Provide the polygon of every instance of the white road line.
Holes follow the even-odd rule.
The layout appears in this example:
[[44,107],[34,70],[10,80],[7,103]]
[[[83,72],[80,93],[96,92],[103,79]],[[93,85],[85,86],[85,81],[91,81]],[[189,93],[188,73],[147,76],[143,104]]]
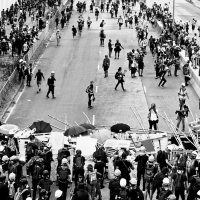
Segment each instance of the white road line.
[[143,86],[145,94],[146,92],[146,87],[144,86]]
[[93,115],[92,124],[93,125],[95,125],[95,115]]
[[15,104],[11,109],[8,115],[5,120],[5,123],[7,123],[7,121],[12,113],[18,102],[24,91],[26,87],[24,87],[17,99],[16,98]]
[[96,86],[96,94],[98,91],[98,86]]
[[100,67],[99,63],[97,67],[98,69],[99,72]]

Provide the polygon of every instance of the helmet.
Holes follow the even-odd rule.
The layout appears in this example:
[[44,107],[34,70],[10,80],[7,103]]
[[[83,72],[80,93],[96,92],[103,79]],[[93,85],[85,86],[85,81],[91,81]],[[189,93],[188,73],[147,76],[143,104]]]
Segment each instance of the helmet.
[[182,83],[181,86],[184,87],[185,87],[185,83]]
[[47,147],[50,148],[52,148],[52,144],[51,143],[47,143]]
[[146,150],[147,149],[143,146],[141,146],[140,151],[145,152]]
[[171,200],[175,200],[176,198],[177,197],[173,194],[172,194],[168,196],[168,199]]
[[2,151],[6,148],[4,146],[0,145],[0,151]]
[[68,160],[65,158],[63,158],[61,162],[62,165],[67,164],[68,164]]
[[61,197],[63,192],[60,190],[56,190],[55,193],[55,198],[57,198]]
[[55,72],[53,71],[51,71],[51,74],[55,74]]
[[121,171],[118,169],[117,168],[114,172],[114,175],[117,177],[121,175]]
[[13,180],[14,181],[16,176],[15,173],[13,173],[13,172],[9,174],[9,180],[12,181]]
[[120,178],[120,186],[122,187],[126,187],[126,179],[122,178],[121,180]]
[[197,193],[197,196],[200,196],[200,189]]
[[32,198],[31,197],[27,197],[26,200],[32,200]]
[[197,152],[195,151],[194,150],[191,154],[191,155],[196,157],[197,156]]
[[150,162],[154,162],[154,157],[155,156],[151,155],[148,160]]
[[9,160],[8,156],[6,155],[5,154],[2,158],[3,163],[4,162]]
[[163,181],[163,185],[169,185],[170,183],[169,178],[164,178]]
[[132,186],[133,185],[136,185],[137,183],[137,179],[135,178],[131,178],[130,182]]
[[43,176],[47,176],[49,174],[48,170],[44,170],[43,172]]

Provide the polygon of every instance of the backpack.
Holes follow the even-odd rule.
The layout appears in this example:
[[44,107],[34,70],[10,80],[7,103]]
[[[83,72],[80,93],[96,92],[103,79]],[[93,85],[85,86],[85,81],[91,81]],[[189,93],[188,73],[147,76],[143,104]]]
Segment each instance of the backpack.
[[199,177],[195,177],[195,184],[194,184],[192,189],[195,195],[197,194],[197,193],[200,189],[200,178]]
[[15,187],[14,186],[15,182],[12,182],[12,184],[9,180],[8,182],[9,196],[10,198],[14,198],[15,194]]
[[145,169],[145,180],[148,181],[152,181],[153,180],[154,172],[153,174],[154,168],[156,166],[152,165],[151,168],[149,164],[148,163]]
[[119,77],[119,73],[117,71],[115,74],[115,79],[117,79],[117,81]]
[[173,193],[169,190],[163,190],[162,192],[161,190],[158,200],[166,200],[169,195]]
[[67,183],[68,181],[68,177],[69,175],[68,170],[61,169],[59,172],[58,180],[63,183]]
[[39,180],[41,176],[42,172],[42,168],[43,167],[39,166],[39,164],[35,164],[33,169],[32,178],[32,179]]
[[119,194],[118,199],[123,200],[127,200],[128,198],[127,190],[124,188],[120,188],[120,190]]
[[96,185],[97,183],[97,177],[96,172],[89,172],[88,177],[90,186],[91,185]]
[[78,168],[83,168],[82,156],[77,156],[75,159],[75,167]]

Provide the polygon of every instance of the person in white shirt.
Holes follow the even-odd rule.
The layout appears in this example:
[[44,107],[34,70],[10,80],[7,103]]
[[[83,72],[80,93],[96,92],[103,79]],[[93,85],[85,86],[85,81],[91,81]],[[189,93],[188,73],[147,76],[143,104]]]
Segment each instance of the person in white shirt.
[[159,119],[158,120],[158,115],[156,107],[156,104],[154,103],[152,103],[150,108],[149,110],[148,117],[147,117],[149,121],[149,128],[151,131],[153,126],[155,131],[156,130],[157,130],[158,127],[157,126]]

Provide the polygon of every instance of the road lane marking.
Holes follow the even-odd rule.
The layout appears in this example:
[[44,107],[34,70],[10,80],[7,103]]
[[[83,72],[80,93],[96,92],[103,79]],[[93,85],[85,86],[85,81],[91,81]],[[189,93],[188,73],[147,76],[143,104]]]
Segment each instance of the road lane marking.
[[99,63],[98,66],[98,72],[100,68],[100,67]]
[[146,92],[146,87],[144,86],[143,86],[145,94]]
[[98,91],[98,86],[96,86],[96,94]]
[[93,125],[95,125],[95,115],[93,115],[92,124]]

